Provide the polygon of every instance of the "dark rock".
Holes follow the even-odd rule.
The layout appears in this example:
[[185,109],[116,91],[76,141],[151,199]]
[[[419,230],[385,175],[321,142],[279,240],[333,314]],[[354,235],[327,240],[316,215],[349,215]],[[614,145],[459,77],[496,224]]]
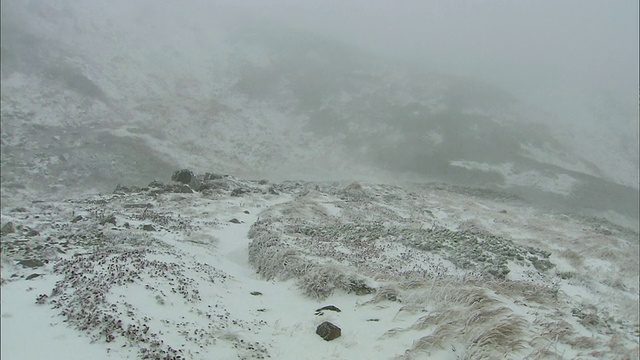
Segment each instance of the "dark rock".
[[181,193],[193,193],[193,191],[189,185],[185,184],[178,188],[176,192]]
[[76,223],[84,219],[84,217],[80,215],[79,215],[75,217],[71,220],[72,223]]
[[26,276],[26,280],[31,280],[40,276],[41,276],[41,274],[35,273],[33,274],[32,274],[27,277]]
[[507,210],[503,210],[505,209],[501,210],[500,209],[499,213],[506,214],[507,212]]
[[44,263],[41,261],[37,259],[29,259],[25,260],[21,260],[17,263],[24,267],[29,268],[36,268],[44,266]]
[[316,334],[323,338],[324,340],[329,341],[337,338],[341,336],[341,329],[337,326],[329,322],[324,322],[318,326],[316,330]]
[[341,312],[341,310],[337,307],[333,305],[329,305],[322,307],[316,310],[316,312],[320,312],[324,310],[328,310],[337,312]]
[[245,210],[244,212],[245,214],[249,214],[251,213],[247,210]]
[[152,226],[154,225],[149,224],[145,224],[144,226],[143,224],[142,230],[147,231],[156,231],[156,229]]
[[171,180],[185,184],[189,184],[195,176],[193,172],[187,169],[183,169],[175,172],[172,175]]
[[160,188],[164,187],[164,184],[162,182],[155,180],[148,184],[149,189],[150,188]]
[[263,294],[262,293],[258,291],[252,291],[250,294],[254,296],[258,296]]
[[239,224],[242,222],[236,218],[232,218],[234,219],[229,220],[229,222],[237,224]]
[[0,229],[0,234],[2,235],[6,235],[12,233],[14,233],[16,230],[15,226],[13,222],[9,221]]
[[279,195],[279,194],[272,185],[270,188],[269,186],[268,193],[274,195]]

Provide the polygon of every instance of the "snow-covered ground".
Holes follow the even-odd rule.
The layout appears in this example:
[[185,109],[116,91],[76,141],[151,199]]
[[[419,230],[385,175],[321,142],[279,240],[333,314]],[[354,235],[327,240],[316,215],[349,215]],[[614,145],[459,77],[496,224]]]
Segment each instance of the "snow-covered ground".
[[[198,193],[179,193],[180,186],[171,185],[134,189],[55,202],[42,202],[2,212],[2,321],[1,359],[118,359],[122,358],[251,359],[384,359],[551,358],[638,358],[638,233],[603,220],[533,208],[501,193],[440,185],[380,185],[360,183],[262,182],[224,177]],[[314,333],[324,320],[341,327],[341,337],[327,342]],[[331,304],[341,311],[320,309]]]

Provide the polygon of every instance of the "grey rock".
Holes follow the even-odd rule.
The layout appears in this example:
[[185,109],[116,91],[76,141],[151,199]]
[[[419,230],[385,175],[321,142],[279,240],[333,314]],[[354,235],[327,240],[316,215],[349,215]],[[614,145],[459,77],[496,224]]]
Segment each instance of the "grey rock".
[[32,274],[26,277],[26,280],[31,280],[40,276],[41,276],[41,274],[35,273],[33,274]]
[[208,172],[204,174],[203,180],[207,181],[210,180],[214,180],[223,179],[224,177],[224,175],[213,173],[208,173]]
[[164,184],[162,182],[155,180],[148,184],[149,189],[150,188],[163,188],[164,186]]
[[18,264],[26,268],[36,268],[44,266],[45,264],[41,261],[37,259],[29,259],[25,260],[22,260],[18,261]]
[[12,233],[14,233],[16,230],[15,226],[13,222],[9,221],[0,229],[0,234],[2,235],[6,235]]

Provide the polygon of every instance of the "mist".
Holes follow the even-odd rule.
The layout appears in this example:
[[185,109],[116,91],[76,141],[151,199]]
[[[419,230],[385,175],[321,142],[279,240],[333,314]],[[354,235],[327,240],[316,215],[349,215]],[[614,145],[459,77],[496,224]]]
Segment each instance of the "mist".
[[[70,188],[69,169],[81,162],[83,185],[105,190],[123,180],[143,182],[175,167],[209,168],[255,178],[328,180],[349,179],[376,181],[440,181],[468,186],[495,187],[537,200],[561,198],[550,203],[612,210],[637,216],[638,166],[638,3],[633,1],[600,2],[596,1],[356,1],[187,1],[122,1],[2,2],[3,156],[3,185],[18,187],[25,162],[40,172],[45,164],[61,188]],[[66,159],[33,162],[44,151]],[[29,186],[50,186],[51,179],[45,179]],[[138,155],[135,160],[125,155],[130,151]]]

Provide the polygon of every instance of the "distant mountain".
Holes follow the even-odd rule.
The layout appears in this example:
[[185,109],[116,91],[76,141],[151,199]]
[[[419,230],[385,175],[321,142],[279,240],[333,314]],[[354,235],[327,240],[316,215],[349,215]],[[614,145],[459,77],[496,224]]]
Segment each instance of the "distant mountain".
[[[610,210],[638,219],[637,174],[612,174],[568,146],[561,133],[541,120],[544,112],[527,107],[507,92],[473,79],[425,72],[416,67],[391,61],[328,38],[257,21],[247,27],[224,18],[224,7],[213,19],[168,7],[147,8],[123,3],[112,7],[94,4],[32,2],[28,5],[2,2],[2,200],[8,204],[35,197],[58,197],[81,191],[111,191],[118,182],[142,183],[151,177],[162,179],[170,169],[193,166],[256,178],[355,179],[434,181],[471,186],[505,189],[533,201],[575,209]],[[629,168],[628,154],[618,156],[622,168]]]

